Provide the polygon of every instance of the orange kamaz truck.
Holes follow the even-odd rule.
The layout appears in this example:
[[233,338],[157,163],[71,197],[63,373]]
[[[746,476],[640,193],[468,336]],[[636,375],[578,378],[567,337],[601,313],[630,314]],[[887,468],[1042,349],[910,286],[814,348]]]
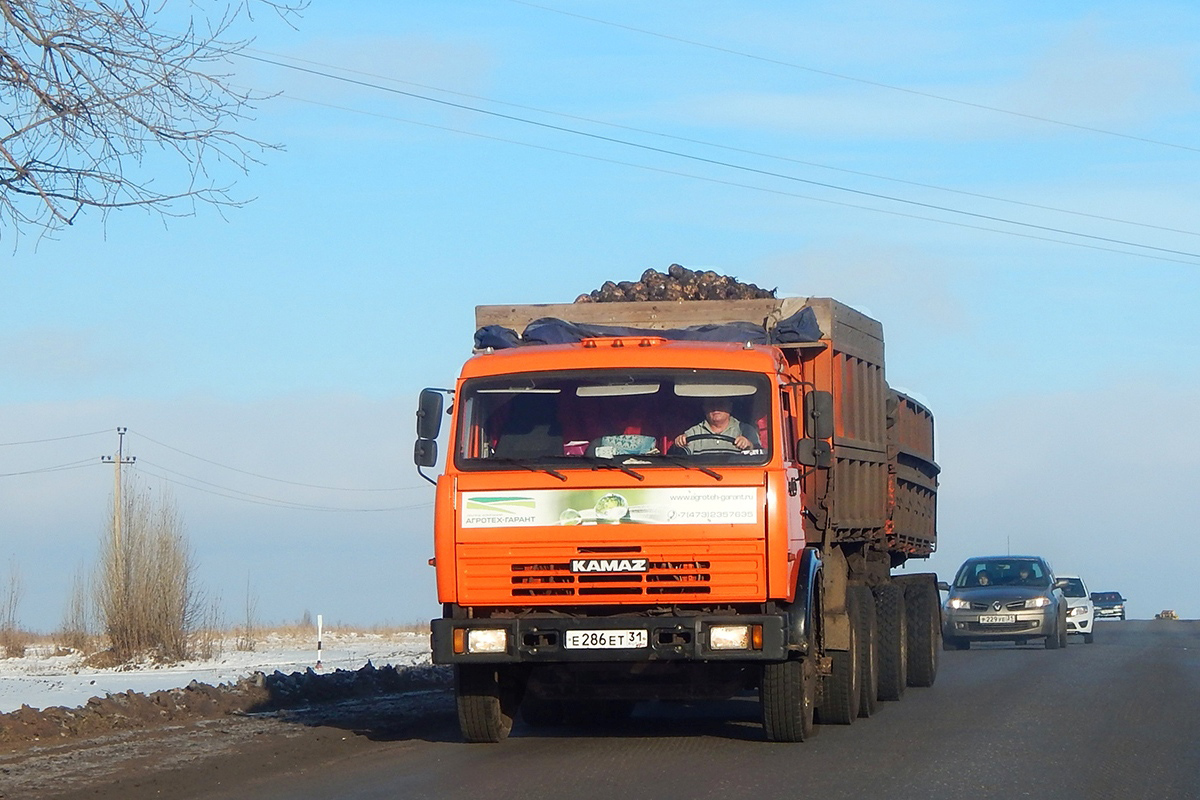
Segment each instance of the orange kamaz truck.
[[[627,716],[639,701],[722,699],[757,691],[766,739],[803,742],[818,723],[846,725],[875,713],[881,700],[899,700],[907,686],[932,686],[937,672],[941,624],[936,576],[901,570],[909,559],[927,557],[935,550],[936,467],[932,415],[923,405],[887,386],[881,324],[832,298],[478,306],[475,350],[452,389],[424,389],[419,402],[415,459],[421,474],[436,485],[433,559],[443,616],[432,621],[433,661],[454,666],[459,722],[466,741],[495,742],[507,737],[518,714],[531,726]],[[435,480],[422,470],[438,465],[438,438],[444,441],[444,470]]]

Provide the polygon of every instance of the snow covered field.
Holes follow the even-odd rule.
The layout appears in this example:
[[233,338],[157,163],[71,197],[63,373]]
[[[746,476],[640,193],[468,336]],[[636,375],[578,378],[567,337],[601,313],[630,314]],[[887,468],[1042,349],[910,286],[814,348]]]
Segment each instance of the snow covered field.
[[[31,647],[23,658],[0,658],[0,713],[12,712],[25,704],[38,710],[52,706],[79,707],[92,697],[131,690],[141,693],[184,687],[194,680],[212,685],[230,683],[257,671],[290,673],[318,667],[316,635],[307,638],[273,633],[256,640],[254,651],[237,651],[232,638],[224,644],[220,656],[210,661],[192,661],[166,665],[147,664],[107,669],[83,667],[80,654],[56,656],[52,647]],[[377,667],[426,665],[430,663],[429,634],[404,632],[386,634],[325,631],[322,637],[321,672],[359,669],[369,661]]]

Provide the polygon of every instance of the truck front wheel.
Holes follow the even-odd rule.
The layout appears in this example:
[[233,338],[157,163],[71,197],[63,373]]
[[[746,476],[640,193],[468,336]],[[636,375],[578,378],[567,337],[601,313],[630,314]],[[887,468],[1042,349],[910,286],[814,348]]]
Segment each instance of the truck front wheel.
[[503,741],[511,731],[515,714],[520,705],[523,684],[514,672],[485,664],[459,664],[455,668],[456,703],[461,732],[466,741],[477,743],[493,743]]
[[768,740],[784,742],[804,742],[815,732],[814,717],[817,689],[817,676],[812,654],[801,659],[764,665],[760,689],[760,701],[764,730]]

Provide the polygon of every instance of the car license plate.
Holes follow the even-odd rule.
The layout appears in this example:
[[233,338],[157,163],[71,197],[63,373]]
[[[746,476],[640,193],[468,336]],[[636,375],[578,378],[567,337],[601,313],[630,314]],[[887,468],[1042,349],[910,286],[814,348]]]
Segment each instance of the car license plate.
[[979,624],[1010,624],[1016,622],[1016,615],[981,615],[979,618]]
[[577,630],[567,631],[564,646],[568,649],[613,649],[644,648],[648,646],[648,634],[647,630],[631,629],[619,630]]

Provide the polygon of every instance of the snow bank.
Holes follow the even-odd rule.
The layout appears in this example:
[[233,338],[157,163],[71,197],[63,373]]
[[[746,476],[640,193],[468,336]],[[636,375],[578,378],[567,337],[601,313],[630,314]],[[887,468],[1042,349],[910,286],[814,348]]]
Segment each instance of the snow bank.
[[[38,710],[54,706],[74,707],[84,705],[90,698],[129,691],[144,693],[185,687],[194,680],[215,686],[222,683],[233,683],[256,672],[295,672],[317,667],[316,638],[271,634],[255,642],[255,651],[236,651],[232,639],[226,642],[219,657],[206,661],[190,661],[167,665],[142,664],[108,669],[83,667],[81,654],[53,655],[53,648],[30,648],[23,658],[0,659],[0,713],[7,713],[26,705]],[[400,667],[430,664],[429,634],[425,633],[399,633],[385,634],[325,631],[322,638],[321,672],[359,669],[369,661],[377,667],[390,666]]]

